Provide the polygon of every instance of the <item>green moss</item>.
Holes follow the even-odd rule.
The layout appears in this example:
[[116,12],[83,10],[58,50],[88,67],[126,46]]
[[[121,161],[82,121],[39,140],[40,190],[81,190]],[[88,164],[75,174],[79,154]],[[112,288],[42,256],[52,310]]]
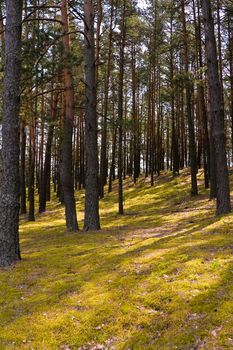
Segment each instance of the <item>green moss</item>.
[[[164,174],[156,180],[153,188],[149,186],[149,181],[141,178],[135,186],[129,178],[125,182],[125,216],[117,216],[117,182],[112,193],[108,195],[100,202],[102,231],[98,232],[69,234],[65,232],[64,210],[56,201],[55,196],[48,207],[48,213],[38,216],[35,223],[29,223],[22,217],[20,226],[22,254],[23,260],[15,266],[0,271],[0,349],[74,349],[86,345],[90,348],[100,344],[105,348],[151,350],[229,349],[233,349],[233,318],[232,314],[233,302],[233,259],[232,255],[233,237],[233,215],[215,218],[215,203],[208,200],[208,196],[202,184],[200,188],[200,196],[191,199],[189,192],[190,183],[187,171],[174,179],[170,174]],[[80,227],[83,223],[83,193],[77,193],[77,205]],[[202,174],[199,174],[199,182],[203,183]]]

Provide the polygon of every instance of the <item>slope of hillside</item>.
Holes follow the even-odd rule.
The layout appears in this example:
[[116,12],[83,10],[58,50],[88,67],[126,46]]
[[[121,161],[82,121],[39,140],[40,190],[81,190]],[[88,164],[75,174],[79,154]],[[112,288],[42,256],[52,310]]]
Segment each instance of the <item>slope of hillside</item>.
[[[102,232],[69,234],[65,232],[63,208],[54,201],[50,205],[47,213],[37,217],[36,223],[29,223],[22,219],[21,232],[22,261],[12,268],[0,270],[0,349],[67,349],[119,349],[150,350],[233,349],[233,215],[215,218],[214,202],[208,200],[208,196],[202,185],[202,174],[199,174],[200,194],[197,198],[190,198],[189,193],[189,178],[186,172],[177,178],[164,174],[157,180],[153,188],[142,178],[135,187],[129,179],[125,183],[125,204],[126,216],[117,216],[117,191],[107,195],[101,203]],[[77,193],[77,206],[81,227],[83,216],[83,193]]]

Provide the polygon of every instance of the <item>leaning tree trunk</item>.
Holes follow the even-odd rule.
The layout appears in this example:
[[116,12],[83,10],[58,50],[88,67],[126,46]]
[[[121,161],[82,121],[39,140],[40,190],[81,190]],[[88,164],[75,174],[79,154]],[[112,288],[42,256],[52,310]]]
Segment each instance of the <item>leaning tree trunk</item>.
[[84,229],[85,231],[94,230],[100,230],[99,213],[99,198],[98,175],[98,158],[97,135],[96,93],[96,74],[94,34],[94,13],[92,0],[84,0],[85,34],[85,75],[86,97],[85,133],[86,161],[86,170],[85,193],[85,208]]
[[20,259],[19,238],[18,230],[19,222],[20,179],[19,172],[19,158],[20,148],[19,131],[20,85],[19,87],[21,62],[20,58],[21,54],[21,36],[22,6],[20,0],[6,0],[6,20],[5,43],[5,62],[4,81],[3,104],[2,137],[2,168],[0,194],[0,266],[7,266]]
[[218,66],[216,42],[211,5],[209,0],[202,0],[201,2],[204,21],[206,49],[207,59],[209,96],[209,104],[212,127],[212,134],[214,146],[216,165],[217,202],[217,215],[227,213],[231,211],[229,182],[227,165],[224,124],[224,112],[222,100],[221,87]]
[[76,211],[76,206],[74,192],[72,170],[72,144],[73,126],[74,116],[73,105],[74,97],[71,64],[69,61],[70,49],[70,37],[68,34],[69,29],[68,12],[68,0],[62,0],[61,12],[62,14],[62,31],[63,35],[62,37],[64,66],[63,70],[63,74],[65,90],[64,94],[65,96],[65,107],[64,126],[62,132],[62,140],[61,163],[60,172],[62,188],[64,195],[65,210],[66,222],[66,226],[68,231],[77,231],[78,227]]

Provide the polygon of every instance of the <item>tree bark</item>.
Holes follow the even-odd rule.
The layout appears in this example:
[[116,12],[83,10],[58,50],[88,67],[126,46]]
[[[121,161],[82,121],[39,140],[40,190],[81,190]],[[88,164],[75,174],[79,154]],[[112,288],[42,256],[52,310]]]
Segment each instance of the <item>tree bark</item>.
[[19,236],[18,230],[19,222],[20,179],[19,172],[19,155],[20,151],[19,128],[20,92],[21,51],[21,33],[22,11],[22,4],[20,0],[6,0],[6,20],[5,43],[5,69],[4,73],[3,102],[2,139],[2,169],[0,189],[0,266],[7,266],[15,262],[20,259]]
[[85,193],[85,206],[84,229],[85,231],[94,230],[100,230],[99,211],[99,198],[98,175],[98,157],[97,134],[96,91],[96,71],[95,52],[94,29],[94,13],[92,0],[84,0],[85,34],[85,75],[86,97],[85,133],[86,161],[86,170]]
[[172,164],[173,174],[174,176],[179,175],[179,169],[180,163],[179,154],[179,150],[178,135],[176,122],[175,117],[175,95],[174,88],[175,90],[174,83],[174,63],[173,32],[173,13],[171,13],[170,26],[171,26],[170,33],[170,79],[171,101],[171,120],[172,128],[171,135],[172,141],[171,139],[172,149]]
[[24,122],[22,120],[20,128],[20,174],[20,213],[22,214],[26,214],[27,210],[26,205],[26,190],[25,171],[26,145],[26,135]]
[[124,77],[125,47],[125,40],[126,36],[125,21],[125,0],[124,1],[122,7],[121,29],[120,38],[121,36],[120,43],[120,55],[119,66],[120,72],[119,70],[118,95],[118,136],[119,134],[118,141],[118,212],[121,216],[124,214],[123,199],[123,154],[122,150],[123,144],[123,87]]
[[28,191],[28,197],[29,203],[28,220],[31,221],[35,221],[35,171],[36,151],[36,136],[35,134],[36,130],[35,123],[35,118],[34,116],[30,116],[29,135],[29,170]]
[[184,61],[186,77],[185,87],[186,91],[187,116],[188,121],[189,139],[189,152],[190,156],[191,176],[191,195],[198,195],[197,178],[197,165],[196,152],[195,133],[193,116],[192,109],[192,82],[189,76],[189,55],[188,40],[188,36],[186,24],[186,20],[185,7],[184,0],[181,0],[181,10],[183,30],[184,55]]
[[56,118],[57,114],[58,95],[57,91],[52,97],[51,110],[51,119],[48,132],[46,147],[44,164],[42,177],[41,180],[40,192],[39,201],[39,212],[41,213],[46,211],[47,190],[48,186],[48,182],[50,181],[51,161],[51,151],[53,138],[54,130],[54,122]]
[[224,113],[222,101],[221,86],[218,67],[216,41],[214,29],[214,23],[212,13],[211,5],[209,0],[201,0],[205,31],[205,38],[207,59],[209,96],[209,104],[212,127],[212,133],[216,163],[216,173],[217,195],[217,215],[231,212],[230,194],[229,189],[229,183],[226,154],[226,146],[224,126]]
[[68,7],[68,0],[62,0],[61,6],[62,22],[62,30],[63,58],[64,62],[63,75],[65,90],[65,107],[64,126],[62,132],[62,139],[61,162],[60,171],[61,183],[64,196],[65,209],[66,223],[66,227],[68,231],[72,231],[74,232],[78,230],[78,225],[76,211],[76,206],[74,192],[72,170],[72,139],[73,133],[74,113],[73,108],[74,96],[71,65],[69,58],[70,52],[70,37],[68,34],[69,30]]
[[102,131],[101,146],[100,169],[100,198],[104,198],[104,187],[106,183],[107,163],[107,119],[109,96],[109,87],[110,75],[111,65],[112,47],[113,25],[113,13],[114,11],[113,0],[111,0],[111,6],[110,25],[110,29],[108,41],[108,50],[106,70],[105,76],[104,89],[104,109],[103,116]]

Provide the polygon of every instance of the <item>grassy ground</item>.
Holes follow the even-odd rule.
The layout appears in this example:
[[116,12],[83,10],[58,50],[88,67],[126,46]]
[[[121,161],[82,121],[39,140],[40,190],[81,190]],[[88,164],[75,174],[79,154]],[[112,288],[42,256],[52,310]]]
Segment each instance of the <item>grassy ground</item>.
[[[165,174],[157,180],[154,189],[142,179],[135,187],[128,179],[125,183],[125,204],[126,214],[123,218],[117,215],[117,196],[115,192],[107,196],[101,203],[101,218],[103,231],[96,233],[85,233],[69,234],[65,232],[63,208],[54,202],[50,204],[48,213],[37,217],[36,223],[28,223],[22,219],[21,232],[22,261],[12,268],[0,270],[0,349],[37,349],[41,350],[70,349],[88,350],[89,349],[179,350],[233,349],[233,215],[216,218],[214,214],[214,203],[209,201],[202,184],[199,198],[189,198],[189,177],[185,172],[177,179]],[[77,205],[81,226],[83,217],[83,195],[79,193]]]

